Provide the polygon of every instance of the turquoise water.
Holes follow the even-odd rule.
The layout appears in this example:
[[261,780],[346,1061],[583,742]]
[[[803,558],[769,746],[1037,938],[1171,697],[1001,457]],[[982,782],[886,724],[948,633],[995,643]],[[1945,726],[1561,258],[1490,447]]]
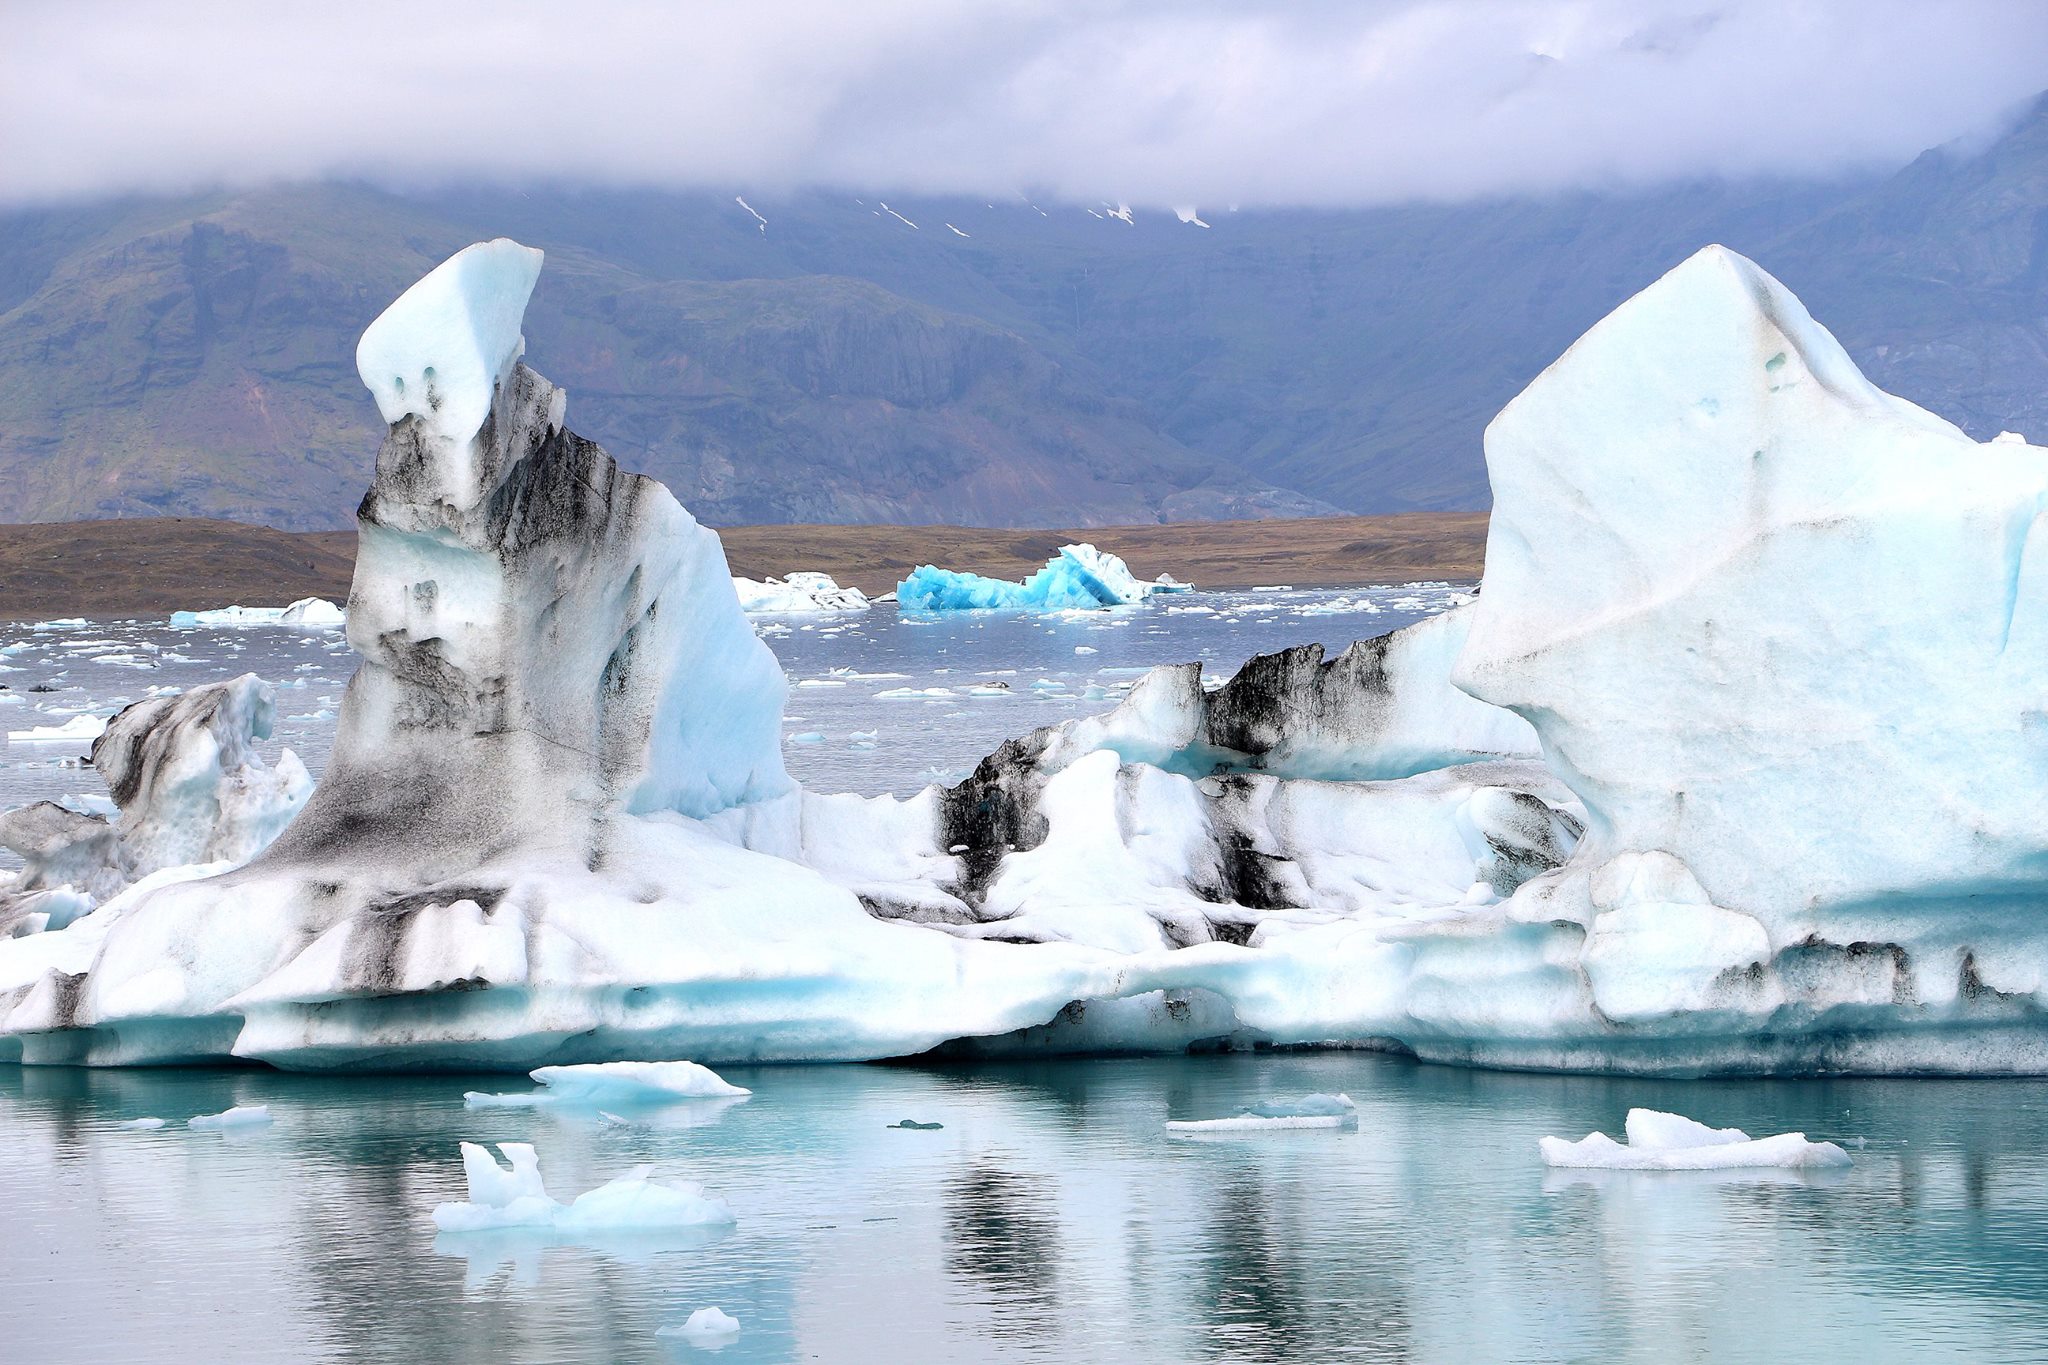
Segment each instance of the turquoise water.
[[[298,1077],[253,1070],[146,1072],[0,1069],[0,1359],[17,1360],[653,1361],[710,1358],[656,1332],[713,1303],[743,1323],[720,1361],[2037,1361],[2048,1358],[2048,1083],[1998,1081],[1655,1082],[1468,1072],[1366,1053],[1323,1053],[1080,1061],[954,1069],[870,1066],[733,1069],[754,1098],[633,1114],[630,1125],[537,1110],[464,1111],[464,1089],[521,1089],[503,1077]],[[564,1199],[642,1163],[704,1182],[739,1214],[729,1232],[562,1245],[522,1236],[436,1237],[432,1206],[463,1195],[457,1141],[533,1141],[553,1193]],[[1842,1173],[1606,1174],[1546,1172],[1536,1139],[1618,1127],[1629,1105],[1675,1109],[1716,1124],[1866,1141]],[[1319,1090],[1346,1091],[1359,1103],[1358,1130],[1198,1140],[1168,1138],[1163,1120],[1223,1116],[1246,1102]],[[181,1120],[238,1103],[270,1104],[276,1124],[244,1133],[194,1133]],[[115,1126],[145,1114],[173,1120],[153,1134]],[[887,1128],[904,1117],[944,1124],[931,1133]]]

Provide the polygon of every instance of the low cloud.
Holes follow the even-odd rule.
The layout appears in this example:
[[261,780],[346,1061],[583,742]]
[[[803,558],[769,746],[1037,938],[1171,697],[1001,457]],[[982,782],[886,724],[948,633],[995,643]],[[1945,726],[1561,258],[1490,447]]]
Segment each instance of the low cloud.
[[1988,135],[2048,83],[2048,5],[1987,0],[1724,0],[1723,4],[1600,0],[1255,4],[1165,0],[1062,4],[999,0],[764,0],[576,5],[361,0],[345,5],[0,2],[0,201],[18,203],[342,175],[404,184],[472,180],[782,189],[809,186],[1126,201],[1135,205],[1352,205],[1718,176],[1809,175],[1898,164],[1932,144]]

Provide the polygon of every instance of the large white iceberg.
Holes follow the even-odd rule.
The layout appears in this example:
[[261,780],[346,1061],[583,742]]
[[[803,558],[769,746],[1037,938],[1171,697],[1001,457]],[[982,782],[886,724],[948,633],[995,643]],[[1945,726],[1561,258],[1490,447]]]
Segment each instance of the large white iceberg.
[[[261,1059],[285,1066],[522,1066],[694,1057],[708,1063],[869,1058],[924,1052],[1121,1051],[1261,1043],[1391,1046],[1443,1061],[1622,1071],[2048,1071],[2048,808],[2046,451],[2008,441],[1984,445],[1868,384],[1784,288],[1739,256],[1709,248],[1619,308],[1507,407],[1486,438],[1497,501],[1483,592],[1464,609],[1327,658],[1311,648],[1256,659],[1212,694],[1192,667],[1155,671],[1114,712],[1010,740],[961,783],[899,799],[800,792],[780,765],[783,675],[744,617],[715,535],[563,425],[563,395],[516,361],[518,323],[499,304],[532,287],[527,257],[496,244],[379,320],[405,361],[364,375],[394,416],[363,511],[348,634],[365,661],[347,693],[328,775],[281,837],[238,870],[165,869],[66,929],[0,942],[0,1032],[32,1063]],[[431,372],[444,403],[417,411],[388,380]]]
[[899,606],[904,611],[950,611],[1000,609],[1046,611],[1132,605],[1156,594],[1187,591],[1189,586],[1164,575],[1150,583],[1138,580],[1119,556],[1099,550],[1090,543],[1064,545],[1041,569],[1019,583],[925,565],[917,567],[895,590]]

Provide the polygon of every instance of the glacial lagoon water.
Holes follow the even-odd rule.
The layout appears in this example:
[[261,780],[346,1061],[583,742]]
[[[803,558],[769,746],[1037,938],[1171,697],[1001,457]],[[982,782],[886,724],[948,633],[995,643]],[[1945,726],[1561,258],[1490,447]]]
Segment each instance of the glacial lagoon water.
[[[603,1118],[533,1110],[464,1111],[464,1088],[518,1089],[504,1077],[303,1077],[256,1071],[0,1070],[0,1275],[0,1357],[12,1361],[673,1361],[706,1357],[661,1331],[714,1304],[743,1324],[720,1361],[1901,1361],[2021,1362],[2048,1359],[2048,1179],[2040,1155],[2048,1085],[2034,1082],[1654,1082],[1467,1072],[1363,1052],[1068,1061],[955,1069],[896,1066],[733,1068],[754,1097]],[[565,1197],[644,1163],[703,1182],[739,1215],[730,1231],[562,1244],[525,1234],[436,1235],[432,1206],[464,1195],[457,1142],[533,1141],[552,1190]],[[1537,1137],[1615,1128],[1635,1104],[1681,1109],[1720,1124],[1866,1140],[1850,1170],[1825,1175],[1549,1173],[1536,1158]],[[1349,1092],[1359,1106],[1358,1128],[1198,1140],[1168,1137],[1163,1120],[1229,1114],[1241,1103],[1317,1090]],[[270,1105],[275,1124],[236,1133],[191,1132],[181,1119],[250,1102]],[[117,1127],[144,1114],[173,1121],[154,1133]],[[930,1132],[888,1127],[905,1117],[944,1125]]]
[[[0,1067],[0,1361],[676,1361],[710,1356],[662,1330],[713,1304],[742,1322],[721,1361],[2036,1361],[2048,1358],[2048,1082],[1895,1080],[1664,1082],[1470,1072],[1350,1051],[942,1066],[729,1068],[754,1097],[620,1114],[463,1108],[463,1091],[523,1089],[520,1077],[296,1076],[251,1069],[106,1072]],[[958,773],[1007,735],[1109,705],[1143,666],[1197,657],[1226,672],[1249,653],[1313,639],[1337,647],[1449,606],[1454,588],[1404,587],[1351,592],[1199,594],[1172,605],[1082,617],[979,616],[903,622],[885,608],[859,617],[760,623],[793,680],[786,746],[792,772],[822,789],[905,791]],[[154,621],[1,629],[1,730],[51,724],[168,688],[253,670],[279,686],[278,735],[319,772],[351,661],[338,632],[169,630]],[[534,1142],[553,1193],[564,1199],[642,1164],[705,1183],[738,1213],[731,1230],[573,1242],[517,1234],[437,1236],[433,1205],[462,1196],[460,1140]],[[1608,1130],[1639,1104],[1764,1133],[1794,1130],[1852,1144],[1855,1166],[1836,1173],[1625,1174],[1545,1171],[1536,1139]],[[1346,1091],[1360,1109],[1357,1129],[1176,1139],[1161,1124],[1314,1091]],[[10,745],[0,756],[0,804],[97,790],[73,745]],[[201,1133],[183,1121],[240,1104],[269,1104],[273,1126]],[[119,1126],[144,1115],[169,1121],[155,1132]]]

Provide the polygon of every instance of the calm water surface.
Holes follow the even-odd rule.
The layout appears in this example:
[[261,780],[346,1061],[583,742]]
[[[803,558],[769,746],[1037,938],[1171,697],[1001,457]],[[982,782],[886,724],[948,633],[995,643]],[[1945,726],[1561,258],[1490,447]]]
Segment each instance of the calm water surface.
[[[704,1356],[658,1331],[713,1303],[744,1324],[722,1361],[2008,1361],[2048,1361],[2048,1083],[1893,1081],[1669,1083],[1471,1073],[1349,1053],[1068,1062],[968,1069],[851,1066],[730,1071],[754,1098],[638,1114],[628,1126],[544,1111],[464,1111],[463,1090],[518,1088],[506,1078],[307,1078],[250,1070],[119,1072],[0,1069],[0,1361],[660,1361]],[[1200,657],[1228,670],[1248,654],[1313,639],[1337,647],[1449,606],[1450,589],[1400,587],[1340,593],[1199,594],[1178,606],[1075,617],[984,615],[906,622],[892,614],[760,623],[792,679],[786,751],[792,772],[821,790],[904,791],[958,772],[1010,734],[1108,706],[1143,666]],[[320,772],[352,659],[338,634],[263,630],[172,632],[151,621],[0,630],[0,731],[110,710],[147,692],[254,670],[278,686],[278,737]],[[464,1192],[457,1142],[534,1141],[554,1194],[565,1199],[642,1163],[704,1182],[740,1215],[725,1233],[558,1244],[528,1236],[436,1238],[431,1208]],[[1851,1171],[1826,1176],[1550,1174],[1537,1161],[1537,1137],[1610,1130],[1638,1103],[1761,1132],[1868,1139]],[[1160,1124],[1314,1090],[1346,1090],[1360,1105],[1357,1131],[1170,1140]],[[0,750],[0,805],[100,790],[69,744]],[[191,1132],[185,1117],[266,1102],[279,1122],[246,1134]],[[878,698],[897,687],[949,689],[930,701]],[[172,1121],[158,1133],[116,1126],[146,1114]],[[885,1128],[904,1117],[945,1124],[935,1133]]]
[[[510,1089],[506,1078],[312,1078],[246,1071],[0,1070],[2,1354],[8,1360],[660,1361],[703,1355],[655,1332],[715,1303],[744,1324],[720,1360],[1315,1361],[2039,1361],[2048,1357],[2048,1171],[2040,1158],[2048,1085],[2031,1082],[1654,1082],[1462,1072],[1367,1053],[1086,1061],[958,1069],[864,1066],[732,1069],[754,1098],[638,1114],[632,1126],[533,1110],[464,1111],[464,1088]],[[722,1234],[555,1244],[534,1235],[436,1236],[431,1208],[463,1193],[457,1141],[533,1141],[553,1192],[565,1198],[642,1163],[702,1181],[732,1204],[740,1222]],[[1550,1173],[1537,1161],[1537,1137],[1616,1128],[1630,1104],[1668,1107],[1753,1131],[1867,1139],[1852,1170],[1831,1175]],[[1310,1090],[1345,1090],[1359,1102],[1359,1129],[1203,1140],[1169,1139],[1160,1124]],[[279,1121],[240,1135],[193,1132],[174,1122],[235,1103],[269,1103]],[[158,1133],[115,1127],[146,1113],[175,1121]],[[903,1117],[944,1123],[936,1133],[887,1128]]]

